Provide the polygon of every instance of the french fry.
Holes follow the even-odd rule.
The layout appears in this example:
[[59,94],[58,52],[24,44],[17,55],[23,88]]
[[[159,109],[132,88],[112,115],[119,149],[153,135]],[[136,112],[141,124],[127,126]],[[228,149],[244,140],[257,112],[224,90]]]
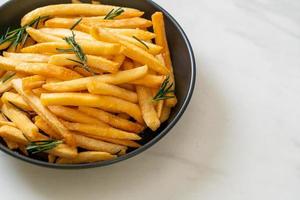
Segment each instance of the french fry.
[[99,4],[97,5],[101,4],[100,1],[96,0],[98,1],[94,0],[92,0],[91,3],[94,4]]
[[62,42],[62,39],[58,37],[48,34],[45,33],[37,29],[36,29],[29,27],[26,30],[26,31],[30,36],[32,39],[39,43],[50,42]]
[[8,48],[11,44],[11,43],[12,42],[9,41],[5,42],[1,44],[0,45],[0,50],[3,50]]
[[28,141],[23,134],[22,131],[14,127],[8,126],[4,126],[0,127],[0,136],[7,139],[8,140],[14,142],[18,144],[27,144],[28,142]]
[[16,66],[21,63],[20,62],[20,61],[15,60],[13,59],[0,56],[0,69],[10,71],[14,71]]
[[50,56],[41,54],[22,53],[17,53],[3,52],[3,56],[9,58],[19,61],[23,62],[34,63],[47,63],[49,60]]
[[89,163],[96,162],[100,161],[111,160],[117,157],[115,156],[105,152],[88,151],[86,152],[79,153],[77,157],[72,159],[60,158],[55,162],[58,164],[72,164]]
[[89,124],[95,124],[101,126],[108,127],[108,124],[105,123],[90,116],[81,112],[76,109],[71,108],[62,106],[48,106],[49,110],[57,116],[65,120],[72,122],[82,123]]
[[145,31],[137,28],[135,29],[129,29],[121,28],[123,29],[113,28],[105,28],[108,30],[114,33],[124,35],[130,37],[134,37],[132,36],[139,38],[139,39],[147,41],[155,38],[155,34],[148,31]]
[[14,123],[12,122],[11,122],[0,120],[0,126],[4,126],[5,125],[9,126],[16,127]]
[[83,3],[79,0],[72,0],[72,3],[75,4],[80,4]]
[[143,126],[137,123],[132,122],[127,119],[122,118],[118,116],[112,114],[99,109],[88,107],[84,107],[80,106],[79,108],[79,112],[80,111],[95,118],[100,120],[112,126],[113,127],[123,130],[136,133],[140,133],[144,128]]
[[[104,72],[116,73],[118,71],[119,65],[118,63],[114,62],[102,57],[98,56],[86,55],[87,59],[87,64],[90,68],[102,70]],[[62,66],[70,66],[75,65],[77,64],[73,61],[71,60],[75,60],[80,61],[75,54],[58,54],[50,57],[49,63],[52,64]]]
[[5,138],[3,138],[4,141],[9,149],[14,150],[19,148],[19,145],[16,143],[9,140]]
[[42,32],[51,35],[61,38],[70,37],[72,36],[72,30],[76,36],[76,39],[83,40],[91,40],[95,41],[95,39],[90,35],[84,32],[73,30],[68,29],[64,28],[40,28],[42,29],[38,29]]
[[128,114],[122,113],[120,113],[116,115],[119,117],[127,120],[129,120],[131,118]]
[[135,92],[135,86],[131,84],[126,84],[128,83],[124,84],[119,84],[118,86],[127,90]]
[[120,38],[118,34],[114,34],[113,32],[108,31],[104,29],[94,27],[94,28],[91,29],[91,33],[96,39],[108,42],[116,42],[124,46],[123,54],[131,59],[143,64],[148,65],[148,67],[157,72],[164,75],[169,74],[169,70],[164,66],[152,55],[143,49],[133,44],[123,40],[124,39]]
[[[165,28],[164,19],[163,15],[161,12],[157,12],[152,15],[153,28],[154,32],[156,35],[155,41],[157,45],[159,45],[163,47],[162,54],[163,57],[166,64],[166,65],[170,71],[170,80],[173,84],[171,90],[175,91],[175,81],[173,71],[172,63],[169,49],[168,44]],[[167,99],[165,104],[170,107],[174,107],[177,103],[177,98],[176,98],[174,93],[173,93],[169,95],[174,96],[174,98],[171,98]]]
[[74,134],[74,136],[79,147],[86,149],[86,150],[97,151],[107,152],[108,153],[115,154],[123,150],[124,151],[126,151],[127,148],[124,146],[109,143],[99,140],[83,136],[83,135],[78,134]]
[[10,90],[12,87],[11,81],[14,79],[18,78],[18,75],[13,72],[9,71],[7,71],[0,79],[0,93],[2,93]]
[[93,26],[111,28],[125,28],[129,29],[142,28],[147,28],[152,26],[152,22],[149,20],[142,18],[138,17],[125,19],[121,19],[107,20],[95,17],[91,17],[89,18],[85,18],[83,19],[83,23],[89,26]]
[[18,93],[22,96],[27,103],[27,104],[31,106],[34,111],[45,121],[63,138],[64,138],[66,143],[73,147],[76,145],[75,140],[71,133],[65,128],[57,118],[55,115],[54,115],[44,106],[43,105],[38,97],[32,94],[32,92],[28,91],[25,93],[23,90],[22,81],[21,79],[17,79],[13,81],[13,86]]
[[28,111],[32,111],[32,109],[24,100],[19,94],[11,92],[6,92],[2,95],[1,99],[3,103],[5,103],[9,102],[21,109],[24,110]]
[[[59,28],[70,29],[78,19],[62,18],[53,18],[51,19],[46,21],[45,23],[45,27],[50,28]],[[85,24],[79,23],[74,29],[74,30],[83,32],[88,33],[90,32],[90,29],[91,27]]]
[[48,93],[50,92],[42,88],[36,88],[31,91],[37,96],[40,97],[41,94],[44,93]]
[[129,101],[133,103],[137,103],[137,95],[136,93],[129,90],[124,89],[117,86],[101,82],[97,81],[93,81],[89,83],[88,82],[87,86],[89,93],[93,94],[97,94],[111,96],[116,97]]
[[87,88],[87,84],[93,80],[95,80],[107,83],[114,84],[121,84],[140,79],[146,75],[148,70],[148,66],[142,66],[144,67],[139,67],[131,70],[121,71],[115,74],[108,74],[91,77],[89,77],[68,81],[66,81],[58,83],[51,83],[43,85],[43,88],[50,91],[61,92],[72,92],[86,90]]
[[156,111],[159,119],[161,117],[164,104],[164,100],[159,101],[156,105]]
[[[80,40],[76,40],[77,42],[81,47],[85,54],[95,55],[100,56],[113,55],[117,55],[121,53],[121,46],[118,44],[107,43],[98,41]],[[41,43],[26,47],[21,50],[22,53],[46,53],[55,54],[59,53],[57,49],[68,49],[71,47],[66,42],[62,41],[63,42],[53,42]],[[1,64],[0,67],[1,69]]]
[[61,82],[61,80],[56,78],[47,78],[46,81],[46,83],[54,83]]
[[140,107],[142,112],[143,118],[145,122],[150,129],[154,131],[158,129],[160,125],[160,121],[158,117],[152,101],[153,96],[152,98],[151,90],[142,86],[138,86],[136,87],[139,103]]
[[69,146],[65,144],[61,144],[56,147],[48,151],[46,151],[50,154],[64,158],[70,159],[75,158],[78,154],[77,149]]
[[[28,13],[22,18],[21,23],[22,26],[30,22],[34,19],[40,16],[100,16],[104,16],[109,13],[112,9],[117,9],[119,8],[115,6],[103,5],[81,4],[59,4],[55,5],[51,5],[43,7],[38,8]],[[136,9],[128,8],[124,8],[123,6],[124,12],[118,18],[138,17],[143,15],[144,13]]]
[[55,163],[55,162],[57,158],[56,156],[49,154],[48,157],[48,162],[51,163]]
[[131,84],[143,86],[151,88],[159,88],[163,81],[164,81],[165,77],[166,76],[155,75],[151,74],[147,74],[147,75],[140,79],[130,82]]
[[40,116],[36,116],[35,119],[35,125],[46,134],[51,138],[58,139],[62,138],[43,120],[42,119]]
[[160,118],[161,123],[162,123],[168,120],[171,113],[171,108],[166,106],[164,106],[162,110],[162,112]]
[[32,75],[34,76],[30,76],[23,78],[22,79],[23,89],[32,89],[40,87],[45,83],[45,78],[43,76],[37,75]]
[[101,140],[115,144],[122,145],[128,147],[137,148],[141,146],[141,145],[134,141],[130,140],[113,139],[112,138],[99,137],[100,141]]
[[76,106],[84,106],[97,107],[106,111],[118,113],[122,113],[122,112],[126,113],[132,117],[139,122],[143,123],[141,112],[137,104],[132,103],[118,98],[108,96],[96,95],[85,93],[46,93],[42,94],[40,98],[42,103],[46,106],[53,105]]
[[85,134],[85,136],[91,137],[96,139],[99,137],[103,137],[117,139],[137,140],[138,140],[142,139],[137,134],[124,131],[110,127],[105,127],[97,125],[90,124],[74,123],[63,121],[63,123],[70,131],[74,131],[79,132],[83,134]]
[[115,62],[118,64],[118,70],[120,68],[124,61],[126,57],[124,55],[120,54],[121,55],[116,55],[113,60]]
[[75,79],[83,77],[82,76],[75,72],[69,69],[67,69],[63,67],[45,63],[20,63],[20,64],[16,66],[15,70],[16,70],[20,72],[31,74],[35,74],[47,77],[51,77],[56,78],[62,80],[70,80]]
[[6,72],[6,70],[1,70],[0,68],[0,77],[2,77]]

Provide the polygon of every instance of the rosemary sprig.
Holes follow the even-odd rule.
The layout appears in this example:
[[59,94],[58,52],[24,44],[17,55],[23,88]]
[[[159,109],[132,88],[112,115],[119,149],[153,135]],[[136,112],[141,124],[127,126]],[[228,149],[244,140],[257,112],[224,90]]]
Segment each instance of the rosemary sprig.
[[149,47],[146,43],[135,36],[132,36],[132,37],[143,45],[148,49],[149,49]]
[[58,145],[64,143],[60,140],[49,139],[51,140],[39,141],[31,142],[27,145],[26,149],[29,154],[34,154],[50,150],[58,146]]
[[68,59],[78,64],[84,69],[89,72],[93,72],[91,73],[95,74],[89,67],[87,64],[87,58],[80,45],[76,42],[75,38],[75,34],[72,30],[72,36],[64,38],[64,40],[72,47],[69,49],[61,49],[57,48],[57,51],[64,53],[68,53],[73,52],[80,61],[79,61],[72,59]]
[[13,74],[10,74],[5,77],[3,77],[2,82],[3,83],[4,83],[10,79],[17,74],[15,73],[11,73]]
[[166,78],[159,89],[159,90],[155,96],[154,95],[153,101],[157,101],[164,100],[172,98],[176,97],[173,95],[167,95],[174,92],[175,92],[172,88],[174,84],[175,83],[170,83],[170,76],[167,76]]
[[120,6],[119,8],[115,10],[116,9],[112,9],[104,18],[106,20],[112,20],[116,17],[120,15],[124,12],[126,11],[122,8]]
[[70,29],[71,30],[73,30],[82,20],[82,18],[81,18],[73,24]]
[[0,39],[0,45],[6,42],[11,42],[11,43],[10,47],[12,44],[15,48],[18,44],[24,45],[24,44],[28,38],[28,33],[26,32],[26,28],[31,27],[37,27],[40,21],[48,18],[48,16],[44,16],[42,17],[40,16],[33,20],[29,23],[21,27],[10,31],[10,28],[8,28],[6,32]]

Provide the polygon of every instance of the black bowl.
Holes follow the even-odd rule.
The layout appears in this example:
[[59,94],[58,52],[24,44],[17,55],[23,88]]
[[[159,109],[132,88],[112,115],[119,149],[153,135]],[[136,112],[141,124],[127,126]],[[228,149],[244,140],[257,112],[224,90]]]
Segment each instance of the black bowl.
[[[152,14],[156,11],[160,11],[164,13],[167,33],[173,62],[176,82],[176,93],[178,100],[177,106],[173,109],[169,120],[163,124],[155,133],[147,129],[143,134],[143,139],[140,143],[144,145],[138,149],[131,151],[127,154],[110,161],[97,162],[86,164],[76,164],[72,165],[56,164],[49,163],[45,161],[35,159],[24,156],[7,148],[3,143],[0,143],[0,149],[8,154],[25,161],[34,164],[47,167],[54,168],[75,169],[105,166],[125,160],[134,156],[144,151],[159,141],[162,137],[166,135],[177,122],[185,111],[193,92],[195,82],[196,70],[195,62],[191,44],[190,44],[186,35],[181,27],[169,13],[158,5],[150,0],[116,0],[112,1],[108,0],[100,0],[104,4],[111,4],[119,6],[130,7],[139,9],[146,12],[145,13],[146,18],[150,19]],[[19,25],[21,18],[28,12],[36,8],[47,5],[63,3],[70,3],[70,0],[11,0],[0,7],[0,12],[3,17],[0,18],[0,26],[2,33],[8,26]]]

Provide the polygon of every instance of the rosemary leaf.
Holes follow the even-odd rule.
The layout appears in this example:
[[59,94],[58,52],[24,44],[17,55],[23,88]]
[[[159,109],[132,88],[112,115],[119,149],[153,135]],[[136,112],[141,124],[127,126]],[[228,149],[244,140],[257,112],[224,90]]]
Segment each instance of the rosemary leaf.
[[132,37],[143,45],[148,49],[149,49],[148,45],[146,43],[135,36],[132,36]]
[[71,30],[73,30],[82,20],[82,18],[81,18],[73,24],[70,29]]
[[170,78],[168,75],[166,78],[159,89],[156,95],[154,96],[153,101],[157,101],[164,100],[176,97],[172,95],[167,95],[176,91],[172,90],[171,90],[173,86],[174,83],[170,83]]
[[14,76],[15,76],[16,73],[11,73],[13,74],[8,75],[5,77],[3,77],[2,82],[3,83],[4,83],[10,79]]
[[119,8],[115,10],[116,9],[112,9],[104,18],[106,20],[112,20],[116,17],[122,14],[125,10],[123,8],[119,7]]
[[60,140],[49,139],[51,140],[39,141],[31,142],[27,145],[26,149],[29,154],[34,154],[50,150],[58,146],[58,145],[64,143]]

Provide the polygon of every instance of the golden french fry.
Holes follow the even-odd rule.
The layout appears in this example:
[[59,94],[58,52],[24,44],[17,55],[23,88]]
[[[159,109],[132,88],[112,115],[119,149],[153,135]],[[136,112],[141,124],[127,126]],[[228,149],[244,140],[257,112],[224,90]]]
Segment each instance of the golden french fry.
[[1,126],[0,129],[0,136],[9,140],[18,144],[27,144],[28,142],[28,141],[23,134],[22,131],[14,127],[8,126]]
[[62,106],[48,106],[49,110],[57,116],[63,119],[71,122],[75,122],[89,124],[96,124],[96,125],[108,127],[108,124],[105,123],[90,116],[81,112],[76,109],[71,108]]
[[0,68],[0,77],[2,77],[6,72],[6,70],[1,70]]
[[[107,43],[98,41],[81,40],[77,40],[77,42],[81,47],[84,53],[87,54],[100,56],[105,55],[103,56],[110,55],[117,55],[121,53],[121,46],[118,44]],[[57,49],[68,49],[71,47],[66,42],[62,41],[63,42],[53,42],[41,43],[37,44],[21,49],[22,54],[23,53],[48,53],[55,54],[59,53]],[[0,67],[1,69],[1,64]]]
[[[62,18],[52,18],[54,19],[47,20],[45,23],[45,27],[52,28],[59,28],[70,29],[78,19]],[[85,33],[89,33],[91,27],[82,23],[79,23],[74,29],[78,31],[85,32]]]
[[124,55],[120,54],[121,55],[116,55],[113,60],[114,62],[118,63],[118,70],[120,68],[124,61],[126,57]]
[[[40,16],[100,16],[104,16],[109,13],[112,9],[119,9],[116,6],[104,5],[82,4],[59,4],[55,5],[51,5],[38,8],[28,13],[23,17],[21,21],[21,25],[23,26],[30,22],[34,19]],[[136,9],[128,8],[123,7],[124,11],[118,18],[138,17],[143,15],[144,13]]]
[[86,136],[94,138],[102,137],[118,139],[137,140],[138,140],[142,139],[137,134],[124,131],[110,127],[105,127],[97,125],[90,124],[74,123],[63,121],[63,123],[69,130],[79,132],[86,135]]
[[13,81],[13,86],[16,91],[22,96],[27,103],[27,104],[31,106],[34,111],[45,121],[63,138],[64,138],[66,143],[73,147],[76,145],[75,140],[71,133],[65,128],[57,118],[57,117],[50,112],[41,102],[39,98],[32,93],[33,92],[27,91],[26,94],[23,90],[22,81],[21,79],[17,79]]
[[51,77],[56,78],[62,80],[70,80],[75,79],[83,77],[82,76],[75,72],[69,69],[63,67],[45,63],[20,63],[20,64],[16,66],[15,70],[19,71],[20,72],[31,74],[35,74],[47,77]]
[[6,103],[2,105],[2,111],[16,126],[17,127],[26,135],[26,137],[32,141],[38,140],[42,139],[41,134],[39,134],[38,129],[31,121],[26,114],[15,107],[9,103]]
[[131,122],[130,120],[126,119],[120,117],[104,111],[99,109],[87,107],[81,107],[80,105],[79,110],[80,111],[87,114],[108,124],[112,126],[113,127],[123,130],[136,133],[140,133],[144,128],[143,126],[137,123]]
[[136,148],[140,147],[141,145],[134,141],[128,140],[113,139],[111,138],[99,137],[100,140],[101,138],[101,140],[115,144],[121,145],[129,147]]
[[5,138],[3,138],[4,141],[9,149],[14,150],[19,148],[19,145],[16,143],[9,140]]
[[145,122],[150,129],[154,131],[158,129],[160,125],[160,121],[158,117],[152,101],[153,98],[150,89],[142,86],[138,86],[136,87],[139,103],[140,107],[142,112],[143,118]]
[[79,0],[72,0],[73,5],[74,4],[78,4],[83,3]]
[[87,150],[95,151],[99,151],[115,154],[123,150],[124,151],[126,151],[127,148],[123,146],[115,144],[108,143],[103,141],[91,138],[78,134],[74,134],[74,136],[79,147],[80,147]]
[[42,119],[40,116],[36,116],[35,119],[35,125],[46,134],[51,138],[58,139],[62,138],[43,120]]
[[168,120],[171,113],[171,108],[166,106],[164,106],[162,110],[162,112],[160,118],[161,123],[162,123]]
[[108,42],[116,42],[124,46],[123,54],[128,57],[143,64],[148,65],[148,67],[157,72],[161,74],[169,74],[169,70],[158,61],[154,56],[143,49],[133,44],[123,40],[118,34],[114,34],[113,32],[108,31],[104,29],[94,27],[94,28],[91,29],[91,33],[96,39]]
[[8,41],[3,43],[0,45],[0,50],[3,50],[8,48],[11,44],[11,43],[12,42]]
[[106,152],[88,151],[87,152],[83,152],[78,154],[75,158],[71,159],[63,158],[58,158],[58,161],[57,159],[56,163],[61,164],[74,164],[87,163],[96,162],[100,161],[111,160],[117,157],[114,155],[112,155]]
[[[166,65],[170,71],[170,80],[173,84],[171,90],[175,91],[175,81],[173,72],[173,68],[171,58],[165,29],[165,25],[164,20],[163,13],[159,12],[157,12],[152,15],[153,28],[154,32],[156,35],[155,41],[157,45],[161,45],[159,46],[163,47],[162,54],[163,57]],[[165,104],[170,107],[174,107],[177,103],[177,98],[176,98],[174,93],[169,94],[175,97],[167,99]]]
[[26,32],[29,34],[32,39],[39,43],[50,42],[62,42],[62,39],[58,37],[45,33],[37,29],[36,29],[29,27],[27,29],[26,27]]
[[45,78],[43,76],[37,75],[32,75],[34,76],[30,76],[23,78],[22,79],[23,89],[32,89],[40,87],[45,83]]
[[11,122],[0,120],[0,126],[4,126],[5,125],[9,126],[16,127],[14,123],[12,122]]
[[142,30],[137,28],[135,29],[131,29],[119,28],[121,29],[115,28],[105,28],[108,30],[114,33],[124,35],[130,37],[134,37],[132,36],[139,38],[139,39],[147,41],[155,38],[155,34],[151,32]]
[[135,92],[135,86],[131,84],[126,84],[128,83],[124,84],[119,84],[118,86],[127,90]]
[[3,52],[3,56],[9,58],[19,61],[23,62],[36,63],[47,63],[49,60],[50,56],[41,54],[22,53],[17,53]]
[[[86,55],[87,59],[87,64],[90,68],[102,70],[104,72],[116,73],[118,71],[119,67],[118,63],[114,62],[102,57],[98,56]],[[58,54],[50,57],[49,63],[52,64],[62,66],[72,66],[78,64],[71,60],[73,60],[80,61],[75,54]]]
[[[116,115],[119,117],[127,120],[129,120],[131,118],[128,114],[122,113],[120,113]],[[134,131],[133,130],[133,132],[134,132]]]
[[3,93],[10,90],[12,87],[11,81],[17,78],[18,78],[19,75],[14,72],[8,71],[0,78],[0,93]]
[[163,81],[164,81],[165,77],[165,76],[156,75],[148,74],[147,75],[140,79],[130,82],[131,84],[143,86],[151,88],[159,88]]
[[61,80],[56,78],[47,78],[46,81],[46,83],[54,83],[61,82]]
[[133,103],[137,103],[137,95],[136,93],[129,90],[124,89],[117,86],[101,82],[95,80],[87,84],[87,86],[89,93],[93,94],[97,94],[111,96],[116,97],[129,101]]
[[92,0],[91,3],[94,4],[99,4],[97,5],[101,4],[100,1],[98,1]]
[[6,92],[2,95],[1,99],[3,103],[5,103],[9,102],[21,109],[24,110],[28,111],[32,111],[32,109],[24,100],[19,94],[11,92]]
[[61,92],[72,92],[85,90],[87,89],[87,85],[90,81],[95,80],[107,83],[114,84],[121,84],[140,79],[146,75],[148,70],[148,66],[142,66],[144,67],[139,67],[131,70],[121,71],[117,73],[113,74],[108,74],[91,77],[88,77],[74,80],[61,82],[57,83],[51,83],[43,85],[43,88],[50,91]]
[[39,97],[42,93],[48,93],[50,92],[42,88],[36,88],[31,91],[35,94],[35,95]]
[[53,154],[53,155],[65,158],[67,158],[71,159],[77,156],[78,154],[77,149],[72,147],[67,146],[69,145],[63,144],[61,144],[56,147],[46,152],[50,153],[48,154]]
[[118,98],[108,96],[96,95],[85,93],[46,93],[41,95],[40,99],[45,106],[54,105],[77,106],[84,106],[97,107],[106,111],[118,113],[122,112],[126,113],[132,117],[139,122],[143,123],[141,112],[137,104],[132,103]]
[[10,71],[14,71],[16,66],[22,62],[13,59],[0,56],[0,69]]
[[87,18],[87,17],[83,19],[83,24],[85,24],[89,26],[93,26],[111,28],[125,28],[129,29],[142,28],[147,28],[152,26],[152,22],[149,20],[142,18],[138,17],[123,19],[107,20],[95,17],[93,17]]
[[42,32],[51,35],[61,38],[70,37],[72,36],[72,31],[73,31],[76,37],[76,39],[81,40],[91,40],[95,41],[95,39],[90,35],[84,32],[73,30],[68,29],[64,28],[40,28],[42,29],[38,29]]
[[156,106],[156,111],[159,119],[161,117],[164,104],[164,100],[162,100],[158,102]]

